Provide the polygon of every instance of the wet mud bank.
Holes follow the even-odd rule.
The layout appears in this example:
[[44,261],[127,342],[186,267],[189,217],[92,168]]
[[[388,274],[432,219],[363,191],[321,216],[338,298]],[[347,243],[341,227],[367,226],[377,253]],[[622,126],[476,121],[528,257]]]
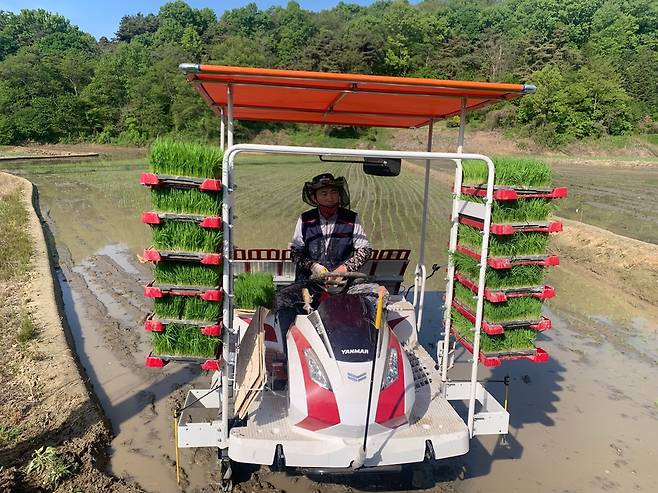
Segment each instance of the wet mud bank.
[[[111,424],[114,437],[110,444],[108,470],[113,475],[134,481],[147,491],[160,492],[179,491],[175,480],[172,411],[184,394],[186,385],[203,386],[207,379],[194,367],[174,366],[159,370],[149,369],[144,366],[144,359],[149,349],[148,335],[143,331],[143,321],[150,308],[148,301],[143,297],[143,286],[149,275],[149,269],[138,263],[124,246],[110,245],[76,265],[68,260],[65,248],[60,248],[60,269],[57,276],[61,289],[65,312],[70,328],[76,352],[105,415]],[[213,459],[205,463],[192,461],[184,465],[183,485],[191,491],[210,491],[211,475],[215,469]]]
[[[17,327],[5,327],[1,349],[3,392],[0,402],[0,421],[3,433],[0,442],[0,491],[72,491],[77,488],[93,493],[102,491],[115,492],[132,492],[139,491],[130,484],[105,473],[107,459],[106,448],[111,439],[110,429],[93,394],[89,388],[70,344],[69,334],[63,316],[61,301],[53,273],[56,267],[48,228],[38,213],[38,193],[27,180],[0,173],[0,191],[21,190],[27,215],[26,226],[32,248],[27,275],[10,282],[3,280],[3,315],[7,315],[7,302],[23,307],[23,316],[29,316],[34,332],[30,339],[19,344],[8,344],[7,335],[15,331]],[[38,449],[43,450],[52,447],[61,463],[66,465],[66,473],[58,480],[52,480],[31,472],[25,467]],[[7,438],[7,429],[15,436]]]

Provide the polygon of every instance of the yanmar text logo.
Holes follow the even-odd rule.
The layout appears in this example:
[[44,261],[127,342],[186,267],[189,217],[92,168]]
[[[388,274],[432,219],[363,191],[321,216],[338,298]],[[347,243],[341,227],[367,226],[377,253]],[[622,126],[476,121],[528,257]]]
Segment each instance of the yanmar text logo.
[[363,349],[342,349],[341,351],[343,355],[360,354],[369,354],[369,350],[365,348],[361,348]]

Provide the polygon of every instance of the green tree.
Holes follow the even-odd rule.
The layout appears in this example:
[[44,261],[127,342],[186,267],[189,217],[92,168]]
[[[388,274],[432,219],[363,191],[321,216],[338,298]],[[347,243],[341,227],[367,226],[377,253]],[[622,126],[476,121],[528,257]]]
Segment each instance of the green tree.
[[120,22],[119,27],[115,35],[115,39],[118,41],[130,42],[134,37],[148,33],[155,33],[159,26],[159,18],[151,13],[145,16],[141,13],[136,14],[123,16]]

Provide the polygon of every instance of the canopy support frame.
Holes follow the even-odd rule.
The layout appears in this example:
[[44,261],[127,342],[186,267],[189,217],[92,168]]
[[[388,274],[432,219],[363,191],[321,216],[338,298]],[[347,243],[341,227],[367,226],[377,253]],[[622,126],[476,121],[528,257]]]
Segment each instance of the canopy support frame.
[[[427,228],[427,223],[430,181],[430,168],[431,160],[427,159],[425,162],[425,171],[424,184],[423,207],[421,219],[421,226],[419,252],[419,259],[415,270],[413,306],[417,309],[416,324],[416,331],[419,332],[422,326],[423,308],[424,303],[426,279],[425,252],[425,240]],[[433,126],[434,122],[431,118],[428,127],[427,148],[427,152],[431,152],[433,143]]]

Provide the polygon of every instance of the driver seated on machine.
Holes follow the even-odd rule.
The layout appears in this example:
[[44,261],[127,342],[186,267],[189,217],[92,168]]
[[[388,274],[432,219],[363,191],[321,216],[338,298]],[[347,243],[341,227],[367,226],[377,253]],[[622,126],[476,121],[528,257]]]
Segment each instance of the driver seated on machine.
[[276,301],[277,316],[285,347],[286,334],[297,313],[296,306],[302,302],[302,289],[307,287],[313,297],[317,298],[323,291],[322,287],[311,280],[311,276],[331,272],[338,273],[358,271],[370,257],[372,250],[356,212],[349,210],[350,197],[347,183],[344,177],[335,177],[329,173],[324,173],[314,177],[311,181],[304,184],[302,198],[304,202],[314,207],[302,214],[298,219],[290,246],[292,259],[296,266],[295,283],[279,291]]

